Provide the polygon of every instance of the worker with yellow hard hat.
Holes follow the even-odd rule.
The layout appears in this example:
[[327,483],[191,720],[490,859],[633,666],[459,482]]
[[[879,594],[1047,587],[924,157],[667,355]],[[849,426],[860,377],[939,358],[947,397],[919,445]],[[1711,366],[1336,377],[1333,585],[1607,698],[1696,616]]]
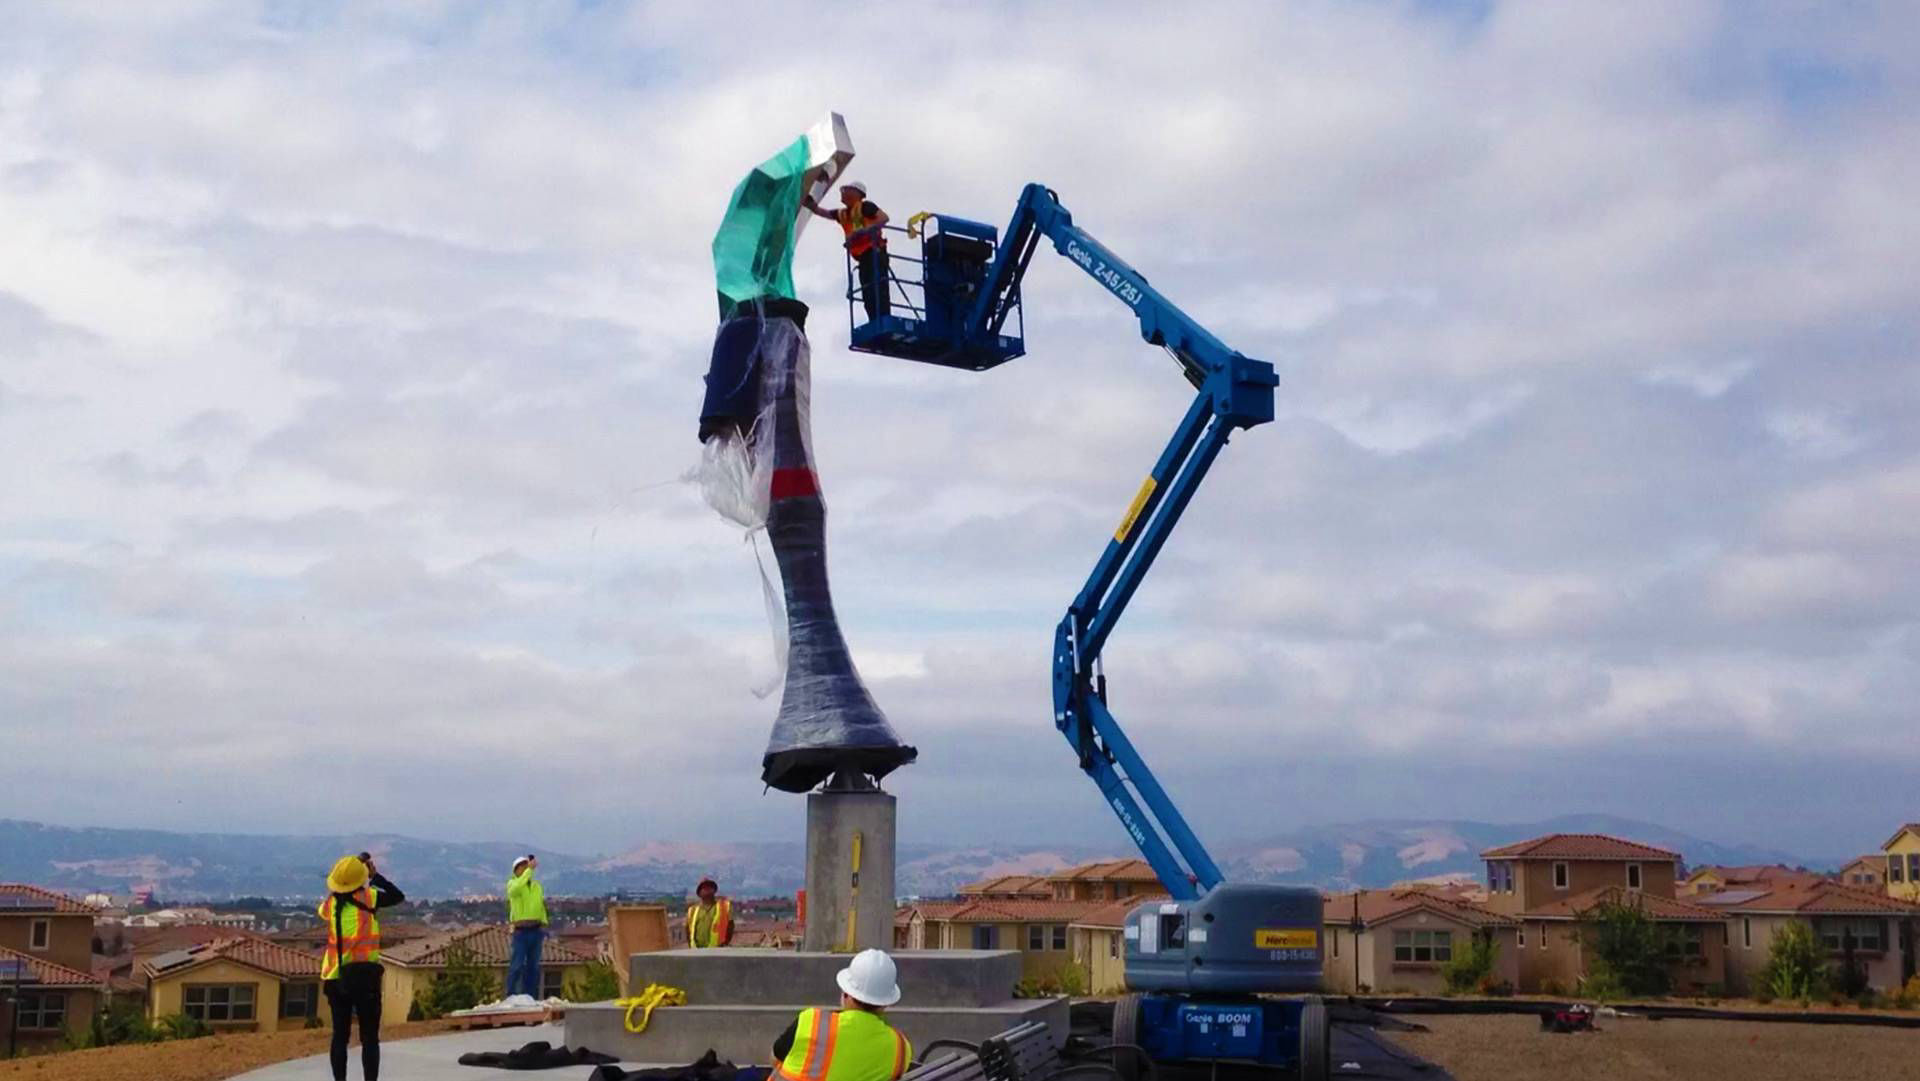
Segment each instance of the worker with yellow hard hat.
[[894,960],[882,950],[870,949],[858,953],[835,977],[842,996],[839,1010],[812,1008],[802,1011],[796,1020],[775,1042],[772,1081],[898,1081],[912,1062],[912,1043],[883,1019],[884,1010],[901,999]]
[[377,1081],[380,1061],[379,1039],[382,976],[378,911],[403,903],[406,895],[377,871],[370,853],[364,852],[337,860],[327,877],[328,896],[318,907],[318,914],[328,932],[327,946],[321,960],[321,976],[333,1023],[329,1060],[334,1081],[346,1081],[347,1057],[351,1023],[357,1016],[360,1027],[364,1081]]

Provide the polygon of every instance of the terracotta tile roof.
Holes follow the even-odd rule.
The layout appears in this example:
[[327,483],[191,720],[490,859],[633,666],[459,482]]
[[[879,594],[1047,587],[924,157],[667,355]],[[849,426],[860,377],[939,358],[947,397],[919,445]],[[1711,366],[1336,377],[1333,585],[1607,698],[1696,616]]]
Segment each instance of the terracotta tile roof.
[[[382,951],[383,959],[411,968],[444,968],[450,950],[459,947],[471,951],[475,963],[485,967],[500,967],[508,964],[511,952],[511,935],[505,926],[491,925],[410,941]],[[587,964],[596,959],[565,942],[549,937],[542,951],[542,964]]]
[[1096,881],[1159,882],[1158,876],[1145,860],[1137,858],[1091,862],[1062,870],[1046,876],[1049,882],[1070,881]]
[[23,914],[95,915],[95,909],[69,897],[40,887],[22,883],[0,883],[0,913]]
[[1882,893],[1850,886],[1828,879],[1815,879],[1809,882],[1790,881],[1767,886],[1762,889],[1737,889],[1703,896],[1697,899],[1699,903],[1720,912],[1855,915],[1881,915],[1920,916],[1920,905],[1895,899]]
[[928,915],[929,919],[957,923],[974,923],[1075,922],[1088,913],[1103,906],[1103,902],[1055,900],[1022,899],[1018,900],[980,900],[961,903],[951,912],[936,916]]
[[1484,850],[1480,855],[1482,859],[1634,860],[1670,861],[1678,859],[1678,854],[1673,851],[1601,834],[1571,834],[1558,833]]
[[1803,879],[1807,880],[1823,877],[1812,872],[1776,864],[1772,865],[1742,865],[1738,866],[1704,865],[1695,869],[1688,876],[1689,881],[1705,873],[1711,873],[1724,883],[1756,883]]
[[1142,904],[1166,901],[1170,899],[1165,893],[1139,896],[1103,903],[1080,917],[1071,921],[1074,925],[1100,928],[1119,929],[1124,927],[1126,916],[1136,907]]
[[1022,875],[1004,875],[968,884],[958,888],[955,892],[963,896],[1002,895],[1029,895],[1040,898],[1051,897],[1052,889],[1046,876]]
[[127,941],[135,954],[145,957],[181,949],[239,938],[256,938],[272,941],[265,936],[239,929],[205,924],[181,924],[162,928],[128,928],[126,936]]
[[956,900],[952,901],[923,901],[914,903],[908,907],[910,911],[909,917],[915,913],[929,920],[946,920],[951,918],[953,914],[966,908],[975,902],[971,900]]
[[27,978],[36,984],[43,986],[78,987],[101,987],[103,982],[92,974],[64,966],[30,954],[0,946],[0,960],[24,962]]
[[[1472,927],[1509,926],[1518,921],[1468,901],[1420,889],[1357,890],[1359,917],[1364,926],[1372,926],[1415,910],[1431,912],[1446,919]],[[1347,925],[1354,919],[1356,892],[1326,895],[1323,899],[1323,922],[1327,925]]]
[[1902,834],[1910,832],[1920,838],[1920,823],[1909,822],[1904,824],[1882,844],[1882,848],[1886,849],[1898,841]]
[[243,965],[286,979],[317,979],[320,974],[320,961],[318,955],[280,945],[256,936],[242,936],[190,947],[149,959],[142,966],[142,973],[148,981],[163,977],[170,977],[214,961],[226,961]]
[[1630,891],[1620,886],[1603,886],[1538,907],[1529,909],[1523,914],[1529,918],[1562,919],[1578,919],[1603,904],[1627,904],[1637,906],[1658,922],[1721,922],[1726,918],[1723,912],[1695,903],[1637,891]]

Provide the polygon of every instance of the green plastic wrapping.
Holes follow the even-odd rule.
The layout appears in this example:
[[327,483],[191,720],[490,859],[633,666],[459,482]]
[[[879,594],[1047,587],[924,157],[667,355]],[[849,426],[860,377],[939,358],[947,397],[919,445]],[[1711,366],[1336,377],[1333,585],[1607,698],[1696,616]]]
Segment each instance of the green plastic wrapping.
[[802,198],[809,181],[809,144],[804,134],[780,152],[758,166],[736,185],[712,245],[720,319],[729,319],[738,303],[772,297],[796,299],[792,273]]

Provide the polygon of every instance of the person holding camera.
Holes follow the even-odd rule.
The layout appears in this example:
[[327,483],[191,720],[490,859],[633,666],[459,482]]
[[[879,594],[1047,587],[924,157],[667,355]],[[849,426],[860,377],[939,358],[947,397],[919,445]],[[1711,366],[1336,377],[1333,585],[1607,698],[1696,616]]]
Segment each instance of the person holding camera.
[[316,909],[329,934],[326,949],[321,959],[322,986],[331,1012],[332,1030],[329,1058],[334,1081],[346,1081],[347,1059],[351,1023],[357,1017],[360,1028],[364,1081],[377,1081],[380,1062],[379,1036],[383,969],[380,963],[380,933],[378,911],[403,903],[406,895],[378,872],[370,853],[364,852],[337,860],[327,877],[328,896]]
[[549,923],[542,885],[534,876],[538,858],[530,854],[515,860],[506,889],[511,930],[510,962],[504,993],[508,996],[520,993],[538,1000],[541,996],[541,956],[546,927]]

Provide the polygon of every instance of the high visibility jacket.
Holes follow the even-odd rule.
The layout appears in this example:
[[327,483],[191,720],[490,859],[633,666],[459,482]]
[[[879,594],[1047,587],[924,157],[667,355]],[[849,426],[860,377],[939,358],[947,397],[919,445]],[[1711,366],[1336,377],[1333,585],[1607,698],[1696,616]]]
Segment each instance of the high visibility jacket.
[[731,926],[731,909],[729,900],[724,897],[716,897],[712,913],[711,929],[705,941],[699,941],[696,931],[701,905],[696,902],[687,909],[686,925],[690,946],[694,948],[719,947],[728,940],[728,931]]
[[898,1081],[913,1060],[910,1041],[876,1014],[865,1010],[830,1010],[814,1008],[800,1012],[791,1051],[772,1073],[778,1081]]
[[321,975],[324,981],[341,977],[341,965],[362,962],[378,963],[380,959],[379,922],[376,914],[378,890],[370,886],[364,886],[342,903],[337,895],[329,895],[318,907],[317,912],[328,932],[327,946],[322,958]]
[[544,893],[542,885],[534,878],[532,869],[528,868],[510,879],[506,887],[509,909],[509,923],[517,925],[525,921],[536,921],[544,926],[550,921],[544,904]]
[[844,206],[836,210],[836,217],[849,241],[849,251],[856,258],[871,250],[878,243],[884,246],[884,240],[879,237],[878,233],[870,233],[857,237],[852,235],[871,224],[864,214],[865,199],[851,207]]

